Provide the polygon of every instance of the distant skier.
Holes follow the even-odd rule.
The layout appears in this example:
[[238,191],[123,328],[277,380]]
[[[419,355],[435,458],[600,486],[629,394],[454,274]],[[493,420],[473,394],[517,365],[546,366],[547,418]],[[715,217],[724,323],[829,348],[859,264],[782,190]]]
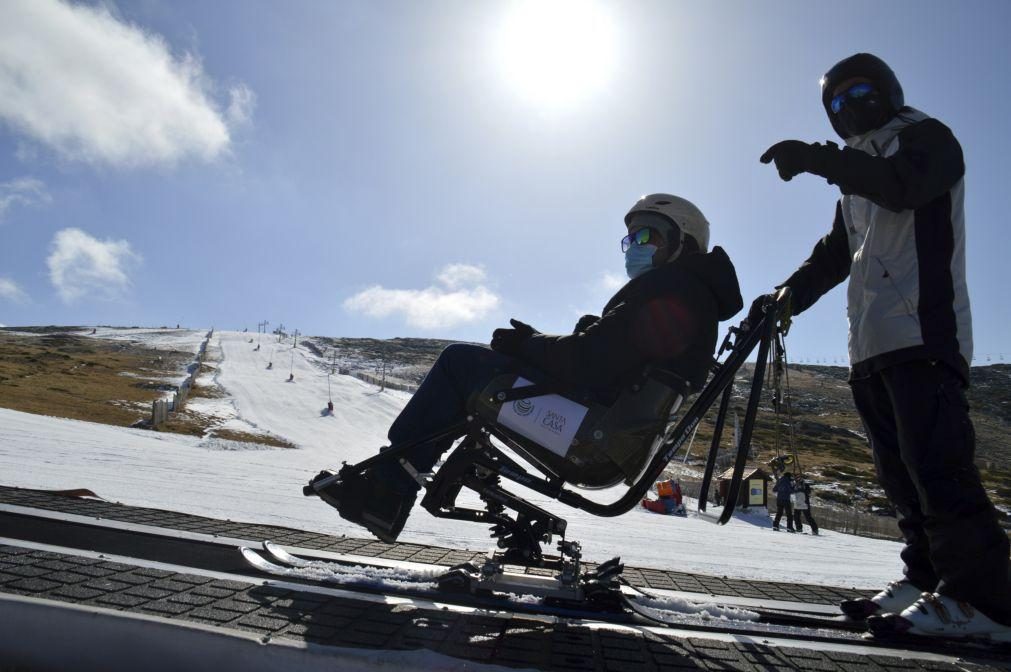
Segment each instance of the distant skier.
[[678,515],[683,516],[687,514],[683,503],[683,495],[680,482],[675,480],[667,480],[656,484],[658,500],[643,499],[641,503],[643,507],[652,512],[670,515]]
[[[677,373],[697,389],[705,382],[717,341],[718,322],[734,315],[742,305],[735,269],[724,251],[718,247],[709,252],[709,225],[702,213],[689,201],[669,194],[654,194],[638,200],[625,217],[626,236],[620,241],[629,280],[606,305],[601,316],[582,316],[570,336],[545,335],[517,320],[493,333],[490,347],[457,343],[445,349],[388,432],[394,447],[433,434],[467,419],[469,399],[499,374],[523,372],[526,378],[557,381],[567,388],[586,392],[602,404],[612,405],[626,382],[641,374],[651,364]],[[392,543],[400,535],[421,486],[403,466],[389,459],[355,477],[337,480],[323,489],[307,486],[306,493],[317,494],[337,509],[343,518],[366,527],[379,538]],[[430,472],[454,440],[452,436],[436,443],[420,443],[406,460],[415,472]],[[331,476],[326,471],[312,481]]]
[[793,476],[791,472],[786,472],[778,479],[773,488],[777,496],[776,502],[777,508],[772,529],[779,532],[780,526],[780,521],[783,515],[786,515],[788,531],[792,533],[794,532],[792,507],[791,498],[793,491]]
[[[874,630],[945,636],[1011,634],[1011,581],[1009,577],[1009,539],[1001,528],[973,460],[975,439],[965,394],[972,355],[972,325],[965,266],[964,163],[962,149],[949,127],[904,103],[903,89],[890,67],[874,55],[860,53],[840,61],[822,78],[822,103],[832,125],[848,147],[788,140],[772,145],[759,160],[774,163],[783,181],[806,172],[823,177],[842,191],[831,231],[817,244],[808,260],[779,286],[792,288],[793,314],[800,314],[847,277],[851,391],[869,438],[880,483],[896,509],[905,544],[902,556],[905,576],[868,600],[844,603],[844,610],[859,617],[885,611],[900,615],[871,623]],[[760,304],[757,300],[748,317],[758,317]]]
[[810,498],[811,487],[808,481],[798,476],[795,480],[791,500],[793,511],[794,526],[797,532],[803,532],[803,524],[801,518],[803,514],[812,530],[813,535],[819,535],[819,528],[811,513]]

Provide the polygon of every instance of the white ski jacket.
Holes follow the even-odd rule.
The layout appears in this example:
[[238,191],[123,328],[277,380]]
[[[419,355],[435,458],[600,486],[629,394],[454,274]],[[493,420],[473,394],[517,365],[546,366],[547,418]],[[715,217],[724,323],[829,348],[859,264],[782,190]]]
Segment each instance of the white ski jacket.
[[816,145],[816,166],[811,170],[839,186],[843,196],[837,204],[833,230],[817,244],[810,258],[783,284],[792,287],[794,313],[800,313],[848,276],[849,352],[852,378],[860,378],[891,365],[915,359],[941,360],[959,372],[967,385],[972,352],[971,312],[965,277],[964,164],[960,146],[947,126],[908,106],[884,126],[865,135],[847,139],[848,148]]

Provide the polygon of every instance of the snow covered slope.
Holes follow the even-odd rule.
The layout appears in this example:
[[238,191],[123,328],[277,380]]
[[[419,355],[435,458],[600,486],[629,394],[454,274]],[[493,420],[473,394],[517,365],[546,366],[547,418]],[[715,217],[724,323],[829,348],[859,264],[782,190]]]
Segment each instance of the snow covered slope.
[[[385,442],[386,429],[410,397],[406,393],[383,391],[348,376],[333,376],[330,382],[336,412],[331,416],[322,414],[328,400],[327,369],[309,352],[265,338],[258,352],[246,333],[215,333],[211,351],[221,348],[218,381],[229,394],[237,415],[243,422],[291,441],[298,449],[266,449],[248,444],[159,433],[44,417],[0,409],[0,484],[34,488],[89,488],[105,498],[131,504],[244,521],[273,524],[328,533],[363,536],[368,533],[343,521],[324,502],[302,497],[301,486],[322,467],[356,461],[374,454]],[[746,578],[811,582],[842,586],[877,587],[902,575],[898,543],[865,539],[826,531],[819,537],[772,532],[766,515],[740,516],[723,528],[698,517],[676,518],[635,510],[617,518],[599,519],[529,492],[530,500],[565,517],[569,522],[567,538],[581,540],[586,558],[599,561],[618,554],[629,564]],[[477,524],[436,519],[417,506],[400,540],[479,550],[493,547],[484,527]],[[599,499],[617,499],[618,492],[603,492]]]

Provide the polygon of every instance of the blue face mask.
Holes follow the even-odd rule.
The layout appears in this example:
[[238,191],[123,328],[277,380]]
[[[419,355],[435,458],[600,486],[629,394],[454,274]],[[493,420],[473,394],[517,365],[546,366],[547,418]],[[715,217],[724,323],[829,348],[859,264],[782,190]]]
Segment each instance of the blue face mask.
[[653,268],[653,257],[658,248],[654,245],[640,245],[634,244],[628,248],[625,254],[625,263],[626,271],[630,279],[634,279]]

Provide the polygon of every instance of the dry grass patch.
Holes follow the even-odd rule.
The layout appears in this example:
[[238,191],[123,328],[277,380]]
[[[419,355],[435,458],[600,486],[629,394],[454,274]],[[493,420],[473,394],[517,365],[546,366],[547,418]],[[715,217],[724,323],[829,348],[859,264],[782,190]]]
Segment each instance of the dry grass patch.
[[191,353],[149,349],[133,344],[100,340],[68,333],[52,333],[35,337],[0,331],[0,407],[32,413],[128,427],[150,416],[150,403],[175,387],[162,378],[177,378],[192,357]]
[[[96,422],[119,426],[148,426],[151,414],[151,403],[177,388],[167,380],[179,380],[194,357],[193,353],[150,349],[136,343],[96,339],[66,331],[32,335],[0,330],[0,407],[37,414]],[[182,412],[170,414],[169,419],[157,431],[262,444],[284,448],[294,448],[292,444],[278,437],[218,428],[219,420],[196,412],[189,411],[184,407]],[[220,398],[227,395],[218,385],[212,384],[192,387],[190,398]],[[214,367],[204,363],[200,374],[213,373]]]
[[[267,434],[245,432],[229,429],[223,429],[218,426],[218,420],[199,413],[187,410],[185,405],[180,413],[170,413],[167,421],[158,427],[158,431],[162,431],[207,438],[216,438],[247,443],[255,443],[282,448],[296,448],[293,444],[279,437]],[[202,388],[194,388],[195,391]]]

